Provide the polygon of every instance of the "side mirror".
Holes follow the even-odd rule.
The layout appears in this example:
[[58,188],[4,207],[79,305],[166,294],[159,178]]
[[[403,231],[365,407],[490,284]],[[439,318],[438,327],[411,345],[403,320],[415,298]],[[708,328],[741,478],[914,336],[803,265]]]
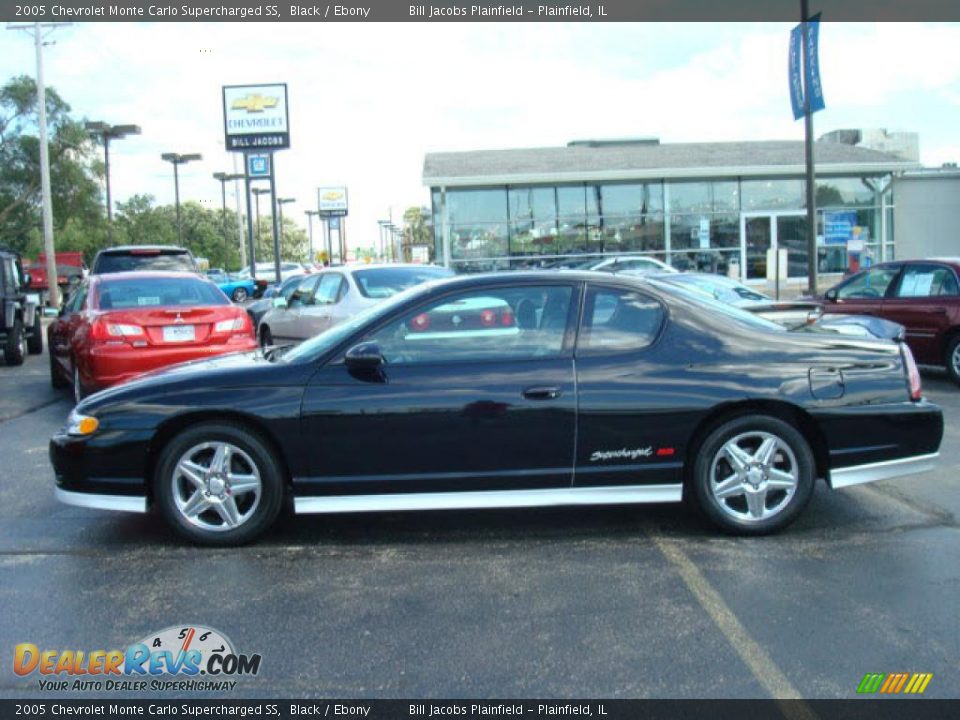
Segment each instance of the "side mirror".
[[273,298],[273,307],[279,309],[285,309],[289,306],[285,298],[281,296]]
[[831,302],[836,302],[838,298],[838,293],[836,288],[832,288],[825,292],[824,297],[827,300]]
[[382,353],[378,344],[374,342],[364,342],[350,348],[345,355],[345,363],[348,370],[367,371],[371,371],[380,368],[384,361]]

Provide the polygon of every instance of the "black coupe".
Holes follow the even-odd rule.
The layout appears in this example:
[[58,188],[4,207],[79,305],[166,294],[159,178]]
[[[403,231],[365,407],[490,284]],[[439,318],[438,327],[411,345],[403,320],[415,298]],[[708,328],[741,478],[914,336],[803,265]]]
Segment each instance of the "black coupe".
[[78,405],[50,445],[58,498],[87,507],[143,512],[157,507],[172,527],[191,541],[228,546],[254,539],[269,527],[289,500],[297,513],[672,502],[687,498],[712,522],[726,531],[759,535],[785,527],[805,508],[818,477],[834,488],[928,470],[936,461],[943,431],[941,410],[922,399],[919,376],[908,347],[894,342],[786,332],[778,325],[664,282],[605,274],[532,272],[459,277],[413,288],[292,349],[270,349],[177,366],[90,396]]

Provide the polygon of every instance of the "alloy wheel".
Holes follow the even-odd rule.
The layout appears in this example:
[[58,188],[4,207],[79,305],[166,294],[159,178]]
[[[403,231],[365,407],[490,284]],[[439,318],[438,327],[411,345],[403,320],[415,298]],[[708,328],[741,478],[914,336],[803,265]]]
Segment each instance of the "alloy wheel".
[[262,490],[260,470],[250,456],[238,446],[228,442],[218,441],[201,443],[190,448],[179,458],[171,477],[173,501],[182,518],[192,525],[207,531],[220,532],[232,530],[244,524],[254,515],[261,500]]
[[757,522],[774,517],[786,508],[797,489],[799,481],[799,467],[795,454],[787,442],[772,433],[753,431],[739,434],[725,442],[715,454],[710,466],[709,489],[714,500],[723,513],[740,522]]

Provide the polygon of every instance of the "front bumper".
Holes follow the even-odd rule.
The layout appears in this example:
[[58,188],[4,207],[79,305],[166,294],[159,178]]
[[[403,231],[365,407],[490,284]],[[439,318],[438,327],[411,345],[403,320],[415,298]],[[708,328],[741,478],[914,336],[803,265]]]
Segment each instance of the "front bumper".
[[55,498],[65,504],[80,507],[108,510],[143,513],[147,512],[147,501],[145,496],[131,496],[109,495],[73,492],[57,487],[55,491]]
[[62,431],[52,437],[49,444],[49,457],[54,470],[58,499],[69,504],[108,509],[135,510],[133,504],[116,502],[119,497],[138,501],[136,509],[147,502],[147,488],[144,478],[149,459],[148,448],[150,431],[127,431],[121,434],[115,431],[98,432],[89,437],[73,437]]

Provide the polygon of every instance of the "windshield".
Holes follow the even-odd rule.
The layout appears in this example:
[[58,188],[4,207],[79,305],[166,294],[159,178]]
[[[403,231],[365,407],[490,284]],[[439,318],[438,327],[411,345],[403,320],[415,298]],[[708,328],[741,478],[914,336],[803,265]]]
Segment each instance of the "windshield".
[[724,302],[701,292],[658,278],[649,282],[665,292],[674,295],[703,307],[709,311],[721,314],[736,321],[756,329],[773,330],[780,332],[786,331],[783,326],[754,314],[748,311]]
[[164,251],[133,251],[128,253],[103,253],[98,257],[94,271],[95,274],[105,274],[132,271],[161,271],[184,272],[196,272],[197,268],[191,256],[183,251],[172,252]]
[[391,297],[406,289],[434,279],[449,277],[455,274],[448,268],[424,266],[422,267],[389,267],[358,270],[353,273],[357,286],[364,297],[375,299],[381,299]]
[[679,274],[675,277],[667,278],[657,278],[664,282],[685,287],[728,304],[737,305],[744,305],[752,303],[773,302],[772,298],[757,292],[737,282],[722,276],[706,276],[683,274]]
[[102,281],[99,286],[98,295],[98,307],[102,310],[133,309],[166,306],[205,306],[230,304],[228,298],[215,286],[209,282],[200,279],[176,277],[172,278],[149,277],[145,278]]
[[285,362],[294,362],[315,358],[331,350],[348,337],[369,323],[373,325],[378,317],[385,316],[392,312],[395,308],[407,302],[419,293],[424,292],[426,286],[418,285],[399,293],[383,302],[369,307],[355,314],[351,319],[313,337],[296,346],[279,359]]

